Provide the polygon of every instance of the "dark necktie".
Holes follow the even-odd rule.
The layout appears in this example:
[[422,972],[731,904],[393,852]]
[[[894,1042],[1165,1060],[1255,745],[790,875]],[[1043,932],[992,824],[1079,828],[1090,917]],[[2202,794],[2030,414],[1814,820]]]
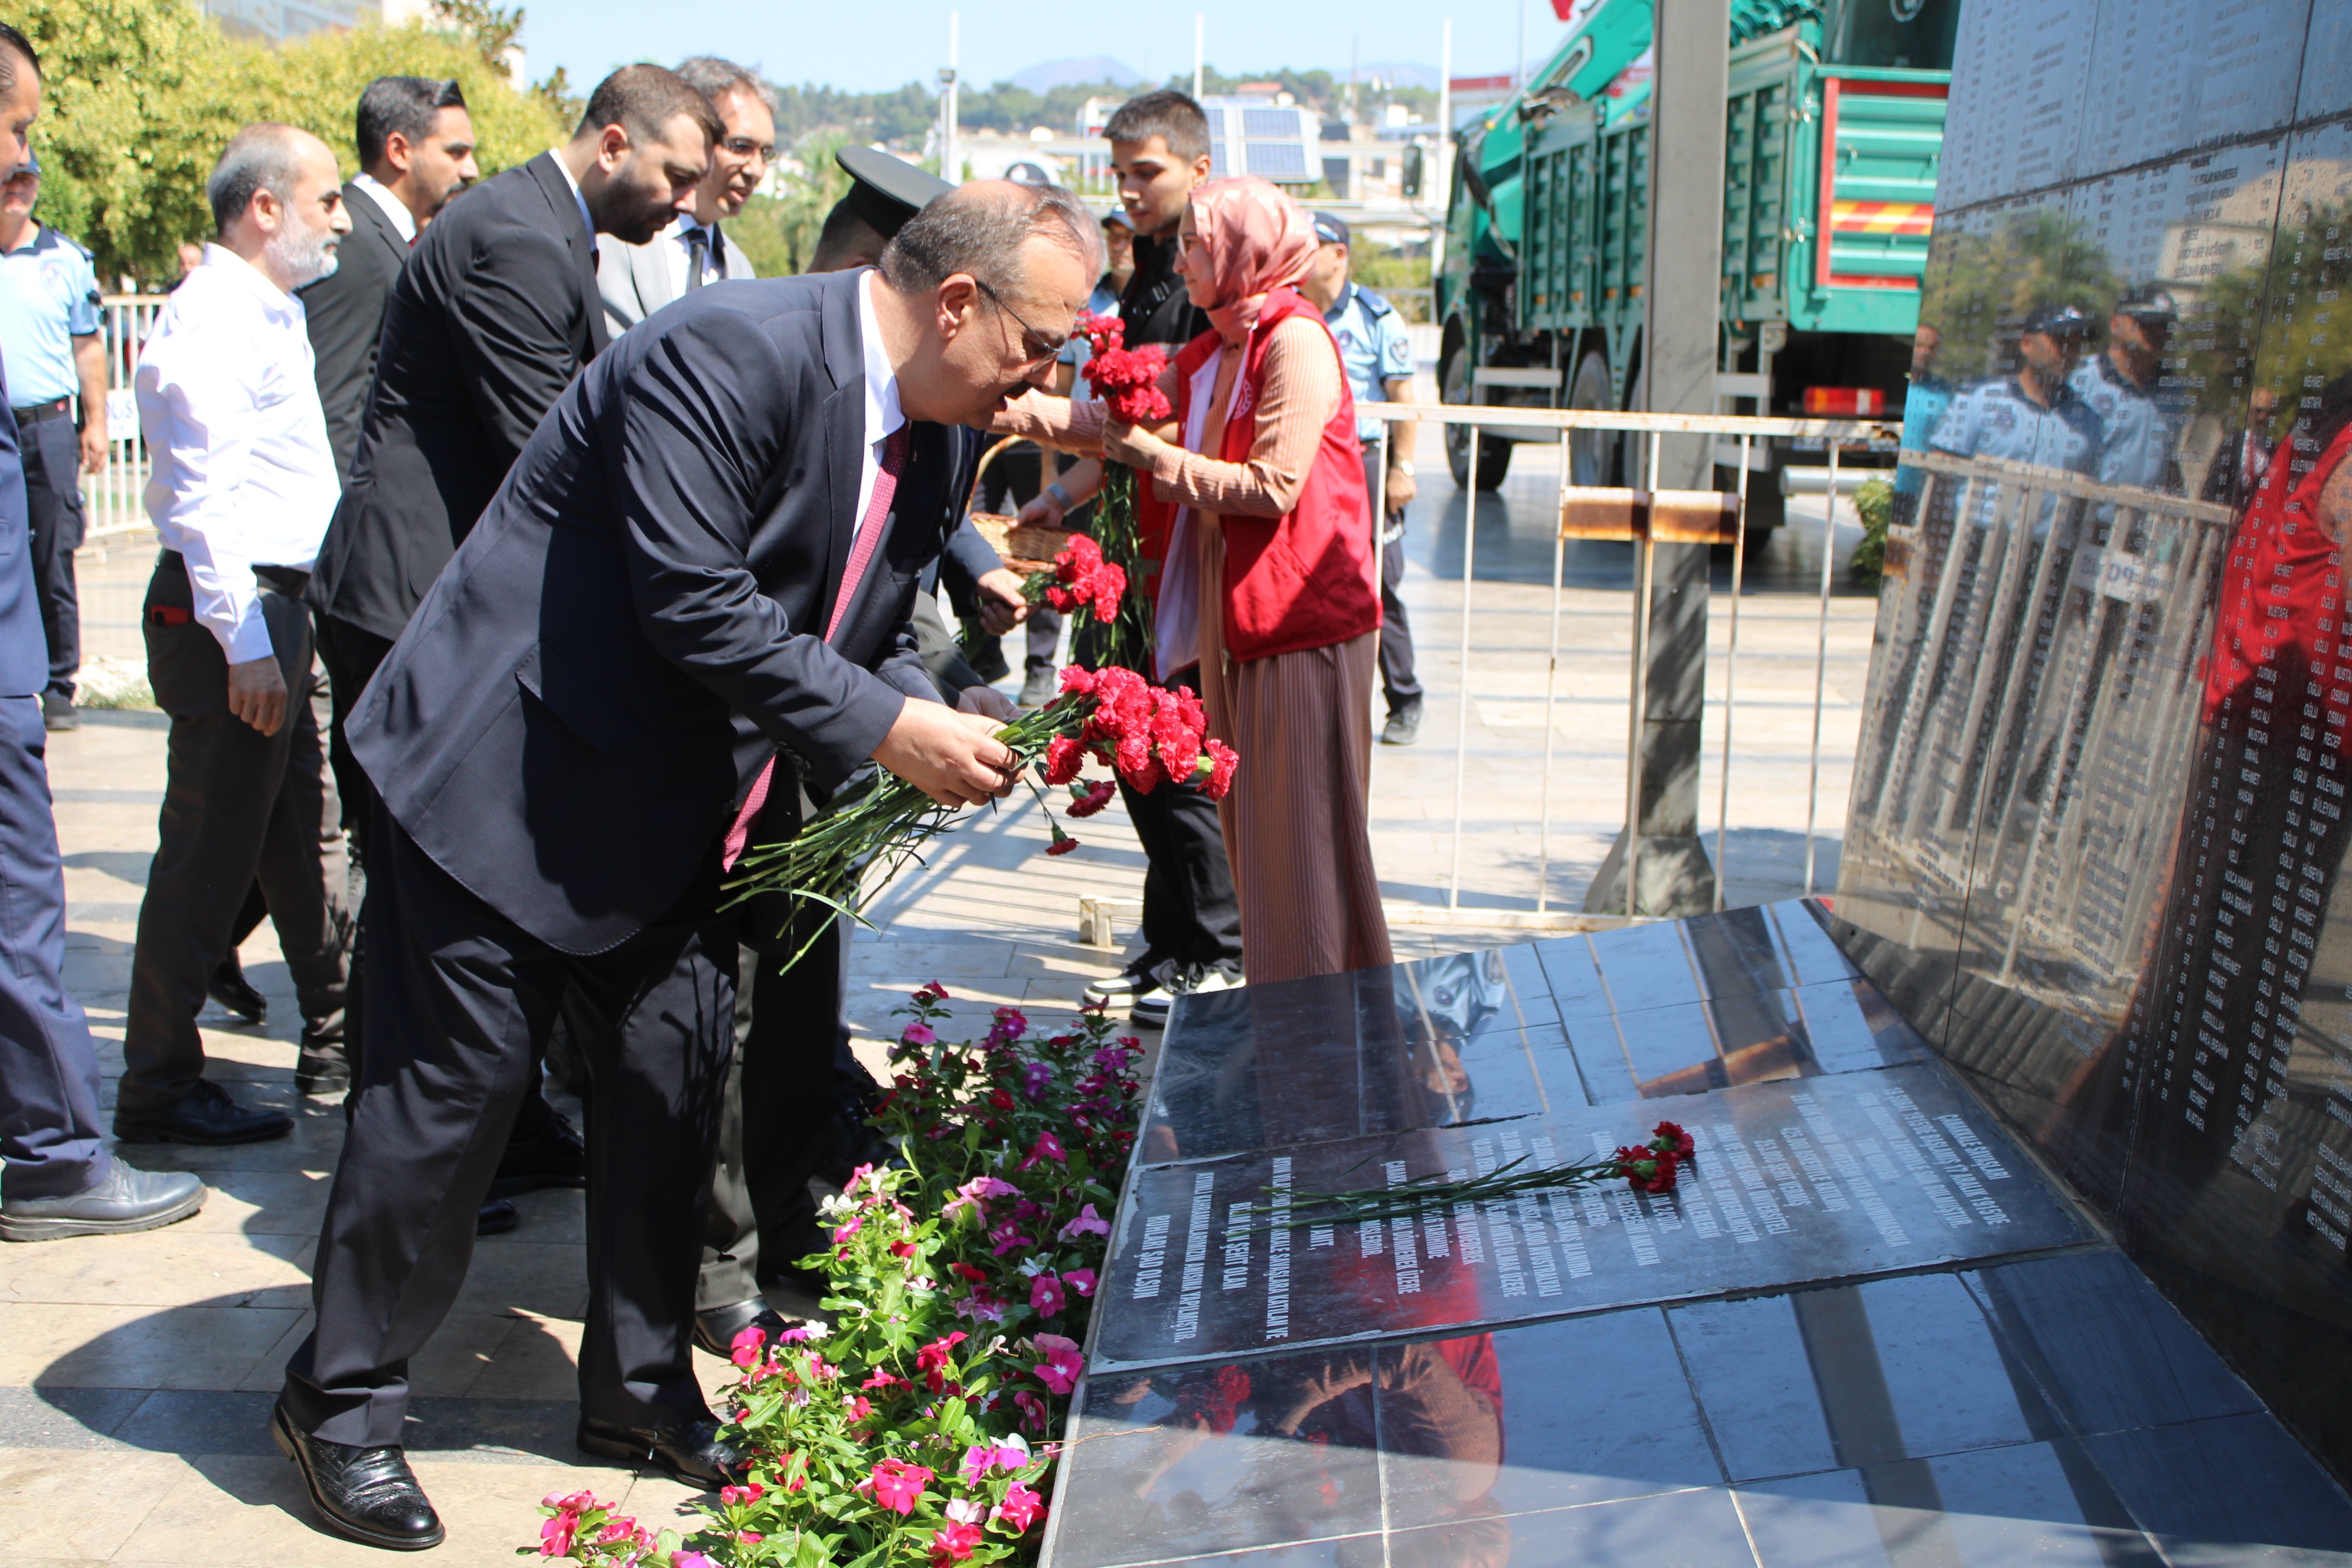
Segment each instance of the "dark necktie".
[[688,271],[685,286],[686,290],[691,291],[702,286],[709,242],[709,231],[698,226],[688,229],[685,237],[688,247]]
[[709,228],[712,267],[716,278],[721,280],[725,279],[729,274],[726,246],[718,225],[714,222]]

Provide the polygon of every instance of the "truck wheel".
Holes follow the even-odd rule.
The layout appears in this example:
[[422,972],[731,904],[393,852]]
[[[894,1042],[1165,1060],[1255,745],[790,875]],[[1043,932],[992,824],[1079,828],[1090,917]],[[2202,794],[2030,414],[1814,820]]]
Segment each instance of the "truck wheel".
[[[1779,488],[1778,466],[1770,468],[1751,470],[1748,480],[1746,539],[1750,557],[1764,548],[1785,520],[1785,499]],[[1739,478],[1736,466],[1717,464],[1715,469],[1715,489],[1727,494],[1736,494]]]
[[[1488,492],[1498,489],[1507,473],[1513,447],[1510,442],[1482,437],[1479,441],[1475,489]],[[1445,360],[1441,381],[1441,400],[1450,405],[1467,405],[1473,403],[1468,353],[1459,347]],[[1449,468],[1457,488],[1470,488],[1469,426],[1450,424],[1445,426],[1445,445]]]
[[[1570,434],[1570,484],[1580,487],[1608,487],[1620,485],[1621,432],[1580,429]],[[1589,352],[1579,363],[1571,387],[1568,407],[1576,410],[1605,410],[1613,407],[1613,397],[1606,357],[1597,350]]]

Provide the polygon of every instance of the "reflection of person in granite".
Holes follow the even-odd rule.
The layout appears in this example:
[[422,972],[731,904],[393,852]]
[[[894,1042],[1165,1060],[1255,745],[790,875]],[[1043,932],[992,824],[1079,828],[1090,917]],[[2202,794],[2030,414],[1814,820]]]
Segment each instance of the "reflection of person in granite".
[[2072,390],[2100,417],[2103,434],[2096,474],[2102,483],[2179,490],[2174,460],[2180,420],[2159,394],[2160,363],[2179,313],[2173,295],[2162,287],[2147,285],[2130,289],[2116,304],[2108,321],[2109,342],[2104,351],[2085,360],[2068,380]]
[[[1955,384],[1935,369],[1942,341],[1941,330],[1924,322],[1916,328],[1904,408],[1902,447],[1907,450],[1927,450],[1957,395]],[[1896,523],[1910,524],[1925,483],[1926,471],[1909,464],[1898,465],[1893,482]]]
[[[1340,1518],[1351,1501],[1376,1524],[1381,1502],[1341,1495],[1358,1474],[1372,1480],[1364,1458],[1375,1447],[1385,1448],[1386,1512],[1398,1527],[1483,1519],[1503,1460],[1502,1384],[1491,1335],[1480,1334],[1444,1342],[1303,1353],[1243,1364],[1151,1373],[1118,1391],[1113,1401],[1134,1410],[1160,1407],[1140,1446],[1093,1415],[1080,1451],[1116,1456],[1114,1474],[1070,1489],[1072,1508],[1118,1511],[1118,1534],[1135,1536],[1134,1510],[1146,1510],[1166,1529],[1140,1531],[1148,1539],[1192,1538],[1221,1516],[1273,1514],[1285,1540],[1343,1533],[1352,1525]],[[1507,1558],[1489,1533],[1469,1531],[1428,1568],[1486,1568]],[[1094,1536],[1082,1514],[1065,1526]],[[1229,1479],[1213,1497],[1202,1490],[1221,1476]]]
[[[2068,1095],[2061,1146],[2087,1143],[2094,1164],[2117,1163],[2116,1142],[2130,1122],[2131,1214],[2164,1236],[2177,1237],[2232,1161],[2263,1184],[2223,1198],[2282,1187],[2282,1143],[2249,1133],[2288,1092],[2287,1067],[2321,927],[2345,851],[2346,731],[2352,726],[2352,639],[2339,640],[2352,531],[2352,374],[2327,386],[2268,472],[2236,529],[2223,571],[2212,652],[2207,668],[2200,750],[2180,825],[2164,913],[2122,1037],[2085,1068]],[[2242,1247],[2260,1230],[2227,1210],[2214,1218]]]

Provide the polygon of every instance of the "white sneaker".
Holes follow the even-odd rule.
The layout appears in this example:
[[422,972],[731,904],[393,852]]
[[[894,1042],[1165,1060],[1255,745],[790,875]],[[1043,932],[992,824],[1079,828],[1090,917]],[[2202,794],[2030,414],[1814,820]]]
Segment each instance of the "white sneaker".
[[1087,1005],[1109,1007],[1132,1005],[1138,997],[1160,987],[1157,973],[1166,962],[1148,951],[1118,974],[1090,983],[1082,994]]
[[1239,975],[1220,965],[1181,966],[1172,963],[1162,965],[1159,973],[1160,984],[1135,998],[1130,1016],[1137,1024],[1165,1026],[1178,996],[1221,992],[1240,987],[1244,984]]

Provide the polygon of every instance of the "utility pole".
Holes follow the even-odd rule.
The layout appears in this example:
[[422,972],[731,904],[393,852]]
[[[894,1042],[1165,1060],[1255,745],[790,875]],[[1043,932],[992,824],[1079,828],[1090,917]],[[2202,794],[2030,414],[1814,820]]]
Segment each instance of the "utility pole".
[[[1656,413],[1712,413],[1718,346],[1724,165],[1727,125],[1729,0],[1657,0],[1651,121],[1652,198],[1639,406]],[[1584,908],[1591,912],[1626,913],[1629,859],[1635,914],[1657,916],[1699,915],[1714,908],[1715,875],[1698,835],[1698,792],[1709,593],[1708,546],[1694,544],[1636,545],[1651,560],[1646,595],[1637,576],[1634,612],[1637,647],[1647,616],[1647,666],[1633,675],[1642,709],[1632,715],[1629,819],[1588,892]],[[1658,454],[1636,483],[1646,489],[1712,489],[1711,436],[1630,437],[1629,470],[1636,455]]]
[[[1434,169],[1435,190],[1433,195],[1424,184],[1423,205],[1433,205],[1441,215],[1450,210],[1452,189],[1452,161],[1454,154],[1453,115],[1451,90],[1453,34],[1450,16],[1441,21],[1440,65]],[[1430,277],[1433,283],[1444,268],[1446,229],[1442,219],[1431,227]]]
[[941,89],[941,177],[952,184],[961,184],[959,124],[960,10],[950,10],[948,67],[940,75]]
[[1204,13],[1195,11],[1194,61],[1192,79],[1192,97],[1197,104],[1204,96],[1204,53],[1205,22]]

